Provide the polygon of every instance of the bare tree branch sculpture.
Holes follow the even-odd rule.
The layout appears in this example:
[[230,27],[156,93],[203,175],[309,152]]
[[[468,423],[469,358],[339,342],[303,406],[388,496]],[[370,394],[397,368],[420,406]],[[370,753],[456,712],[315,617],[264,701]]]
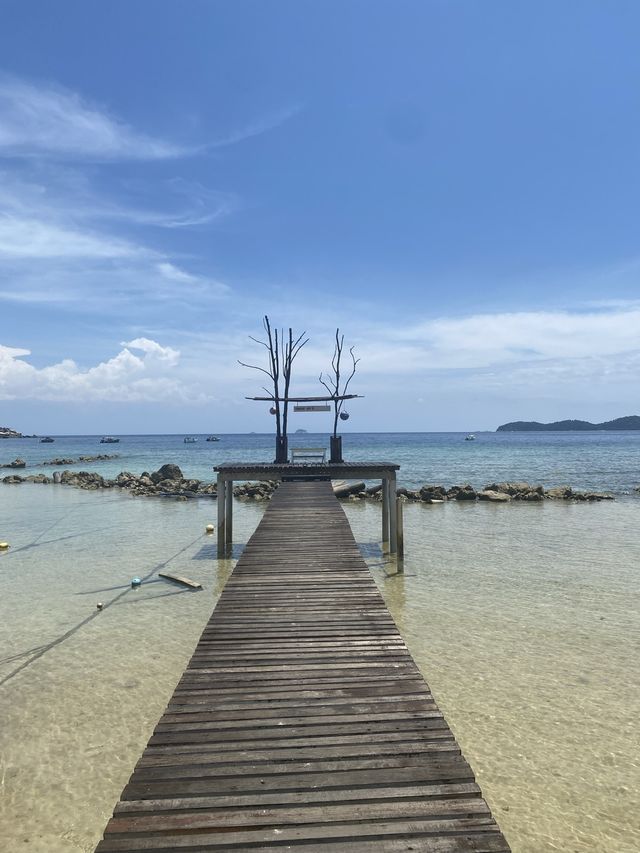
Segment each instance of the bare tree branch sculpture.
[[[293,364],[296,357],[309,340],[304,332],[294,340],[292,328],[288,328],[288,335],[285,339],[284,329],[272,329],[268,316],[264,315],[263,322],[267,340],[263,341],[250,336],[250,339],[264,347],[268,353],[268,369],[239,361],[242,366],[260,371],[270,377],[272,384],[272,389],[264,389],[273,401],[276,421],[276,462],[287,462],[287,453],[286,444],[288,420],[288,400]],[[281,386],[283,391],[280,395]]]
[[350,374],[342,386],[341,363],[342,355],[344,347],[344,335],[340,335],[340,331],[337,327],[335,337],[335,346],[331,364],[332,374],[324,377],[322,372],[319,378],[320,383],[328,390],[330,395],[334,398],[334,418],[333,437],[337,437],[338,420],[345,401],[335,399],[336,397],[345,395],[352,379],[356,372],[357,365],[360,360],[355,357],[354,352],[355,347],[352,346],[349,350],[352,362]]

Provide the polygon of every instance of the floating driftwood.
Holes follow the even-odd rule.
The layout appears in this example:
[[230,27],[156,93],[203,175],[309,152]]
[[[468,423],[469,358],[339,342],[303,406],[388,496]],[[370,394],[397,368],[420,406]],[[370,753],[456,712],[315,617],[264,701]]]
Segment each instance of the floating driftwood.
[[185,577],[168,573],[159,573],[159,577],[161,577],[178,583],[193,589],[202,589],[202,585],[197,582]]

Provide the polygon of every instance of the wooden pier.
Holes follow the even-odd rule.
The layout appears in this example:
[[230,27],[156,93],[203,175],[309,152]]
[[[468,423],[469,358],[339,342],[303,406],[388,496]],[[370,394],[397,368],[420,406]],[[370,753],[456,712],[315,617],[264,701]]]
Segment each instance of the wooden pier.
[[383,548],[393,554],[397,553],[398,545],[397,517],[395,512],[396,500],[396,473],[400,466],[390,462],[359,462],[335,463],[330,462],[314,463],[226,463],[214,468],[217,473],[217,522],[218,556],[225,556],[231,548],[233,540],[233,485],[235,481],[260,480],[277,481],[316,480],[380,480],[382,485],[381,505],[382,539]]
[[307,853],[430,851],[436,853],[505,853],[510,850],[482,797],[471,770],[408,651],[361,556],[345,516],[328,482],[282,483],[229,579],[196,650],[117,805],[96,853],[155,851],[261,851],[296,850]]

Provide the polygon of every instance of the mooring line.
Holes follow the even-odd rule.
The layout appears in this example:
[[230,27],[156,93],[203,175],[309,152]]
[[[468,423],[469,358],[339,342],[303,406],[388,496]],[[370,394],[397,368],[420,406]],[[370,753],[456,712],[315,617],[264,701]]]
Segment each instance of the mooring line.
[[[99,616],[103,614],[105,610],[114,605],[132,591],[133,587],[128,587],[118,594],[108,602],[104,604],[102,610],[97,610],[93,612],[59,637],[49,643],[39,647],[31,657],[1,679],[0,686],[4,686],[9,681],[48,652],[68,639]],[[187,544],[170,557],[155,566],[141,579],[142,583],[150,578],[159,570],[166,567],[169,563],[204,538],[206,534],[200,534],[192,541]]]

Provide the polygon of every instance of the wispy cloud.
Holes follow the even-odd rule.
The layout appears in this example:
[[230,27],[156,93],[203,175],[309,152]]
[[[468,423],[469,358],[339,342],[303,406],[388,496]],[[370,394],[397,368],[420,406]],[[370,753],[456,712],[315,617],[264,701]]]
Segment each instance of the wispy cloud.
[[194,291],[216,297],[222,297],[230,292],[230,288],[224,283],[202,276],[195,275],[184,270],[174,264],[165,261],[157,264],[156,268],[162,278],[177,285],[183,290]]
[[40,260],[54,258],[132,258],[152,254],[149,250],[114,237],[76,230],[37,220],[0,214],[0,258]]
[[236,130],[231,131],[227,134],[214,139],[207,147],[212,148],[219,148],[229,146],[263,134],[275,129],[288,121],[300,113],[301,109],[300,105],[293,105],[274,111],[253,121]]
[[47,84],[36,84],[10,76],[1,76],[0,81],[0,153],[21,158],[45,155],[50,158],[64,159],[111,160],[154,160],[180,157],[192,153],[193,149],[137,132],[105,109],[89,103],[73,91]]

